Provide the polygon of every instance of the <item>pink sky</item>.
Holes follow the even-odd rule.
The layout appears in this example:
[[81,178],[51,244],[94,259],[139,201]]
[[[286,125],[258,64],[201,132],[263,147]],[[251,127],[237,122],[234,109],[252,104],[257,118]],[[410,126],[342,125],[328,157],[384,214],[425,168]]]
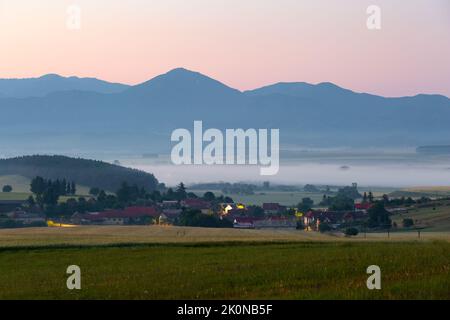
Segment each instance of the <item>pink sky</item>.
[[[419,93],[439,93],[450,96],[450,1],[446,0],[327,0],[302,1],[296,0],[61,0],[0,0],[0,78],[34,77],[49,73],[95,77],[109,81],[137,84],[176,67],[182,67],[201,72],[241,90],[250,89],[281,81],[302,81],[314,83],[329,81],[350,89],[390,96],[413,95]],[[366,9],[371,3],[381,7],[381,30],[368,30],[366,26]],[[66,25],[67,16],[66,9],[70,4],[77,4],[81,9],[81,30],[69,30]]]

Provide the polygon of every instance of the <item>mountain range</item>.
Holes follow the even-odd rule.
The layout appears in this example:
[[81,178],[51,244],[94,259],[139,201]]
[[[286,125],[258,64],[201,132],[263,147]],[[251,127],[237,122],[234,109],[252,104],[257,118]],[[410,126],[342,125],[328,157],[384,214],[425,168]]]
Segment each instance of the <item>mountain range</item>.
[[339,147],[412,147],[422,145],[450,144],[450,99],[441,95],[418,95],[410,97],[389,98],[365,93],[357,93],[330,83],[310,84],[302,82],[277,84],[242,92],[200,73],[178,68],[138,85],[132,86],[107,82],[91,78],[65,77],[51,75],[30,79],[0,79],[0,152],[30,153],[31,151],[50,152],[167,152],[171,149],[170,134],[176,128],[192,128],[194,120],[203,120],[204,127],[227,128],[279,128],[282,146]]

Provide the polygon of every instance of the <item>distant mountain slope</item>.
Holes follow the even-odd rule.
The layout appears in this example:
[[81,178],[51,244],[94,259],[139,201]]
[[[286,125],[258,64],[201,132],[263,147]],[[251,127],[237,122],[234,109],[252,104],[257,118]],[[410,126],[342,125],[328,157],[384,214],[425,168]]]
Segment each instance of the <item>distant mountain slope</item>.
[[450,99],[437,95],[419,95],[412,97],[388,98],[362,93],[356,93],[329,83],[314,85],[303,83],[281,83],[251,91],[241,92],[199,73],[179,68],[118,93],[106,94],[95,92],[69,91],[52,93],[45,97],[20,99],[0,98],[0,137],[9,137],[0,141],[0,150],[17,150],[37,148],[47,150],[52,153],[63,150],[91,150],[95,152],[109,150],[145,153],[149,151],[156,152],[169,152],[171,147],[170,134],[175,128],[192,128],[194,120],[202,120],[206,128],[280,128],[282,145],[295,145],[319,147],[402,146],[436,145],[449,144],[450,136]]
[[99,161],[72,158],[61,156],[49,156],[38,155],[34,156],[28,156],[6,159],[0,159],[0,175],[17,175],[29,178],[33,178],[37,176],[41,176],[47,179],[65,179],[76,182],[78,184],[91,187],[98,187],[102,189],[114,192],[118,190],[122,182],[127,182],[130,186],[135,184],[140,188],[144,187],[148,191],[155,190],[158,186],[158,181],[152,174]]
[[24,98],[29,97],[43,97],[50,93],[61,91],[79,90],[80,91],[90,91],[102,93],[115,93],[123,91],[129,87],[126,85],[115,83],[111,83],[93,78],[64,77],[54,74],[48,74],[38,78],[12,79],[0,79],[0,97]]

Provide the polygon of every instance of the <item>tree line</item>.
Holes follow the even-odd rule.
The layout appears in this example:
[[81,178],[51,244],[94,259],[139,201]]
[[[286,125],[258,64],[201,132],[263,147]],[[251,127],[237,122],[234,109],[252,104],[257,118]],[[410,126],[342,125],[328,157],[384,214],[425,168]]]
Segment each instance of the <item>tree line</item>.
[[59,180],[60,179],[53,180],[49,179],[45,179],[39,176],[38,177],[33,178],[30,185],[30,191],[35,195],[35,199],[30,195],[29,201],[30,205],[33,205],[35,201],[40,207],[56,205],[58,202],[59,197],[63,196],[76,195],[76,184],[74,181],[70,181],[70,182],[65,179]]

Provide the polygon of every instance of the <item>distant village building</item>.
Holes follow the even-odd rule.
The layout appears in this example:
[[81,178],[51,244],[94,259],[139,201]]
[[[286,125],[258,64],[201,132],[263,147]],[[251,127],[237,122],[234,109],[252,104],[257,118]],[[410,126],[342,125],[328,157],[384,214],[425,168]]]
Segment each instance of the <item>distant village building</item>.
[[164,200],[161,205],[163,209],[176,209],[180,207],[180,205],[178,201],[174,200],[169,200],[171,201],[165,200]]
[[181,206],[190,209],[195,210],[199,210],[204,214],[213,214],[212,206],[210,202],[202,199],[194,198],[196,199],[186,199],[181,201]]
[[27,203],[27,201],[25,200],[0,200],[0,213],[6,213],[11,212],[15,210],[20,210],[21,206]]
[[272,215],[281,213],[285,211],[286,210],[286,206],[283,206],[278,203],[264,203],[262,207],[265,213],[269,215]]
[[249,217],[236,217],[233,224],[234,228],[254,229],[269,228],[296,228],[297,224],[297,220],[293,217],[269,217],[265,218]]
[[44,224],[46,223],[46,219],[45,215],[34,213],[28,213],[24,211],[15,211],[8,214],[7,215],[8,218],[16,222],[22,223],[24,225],[40,224]]
[[355,211],[366,211],[372,207],[374,205],[371,203],[367,202],[364,202],[360,203],[355,203]]
[[[146,223],[151,219],[157,222],[160,220],[162,213],[154,207],[136,207],[128,207],[122,210],[111,210],[100,212],[89,213],[83,214],[75,213],[72,217],[72,222],[79,224],[113,225],[136,224],[142,224]],[[165,215],[163,218],[167,218]]]

